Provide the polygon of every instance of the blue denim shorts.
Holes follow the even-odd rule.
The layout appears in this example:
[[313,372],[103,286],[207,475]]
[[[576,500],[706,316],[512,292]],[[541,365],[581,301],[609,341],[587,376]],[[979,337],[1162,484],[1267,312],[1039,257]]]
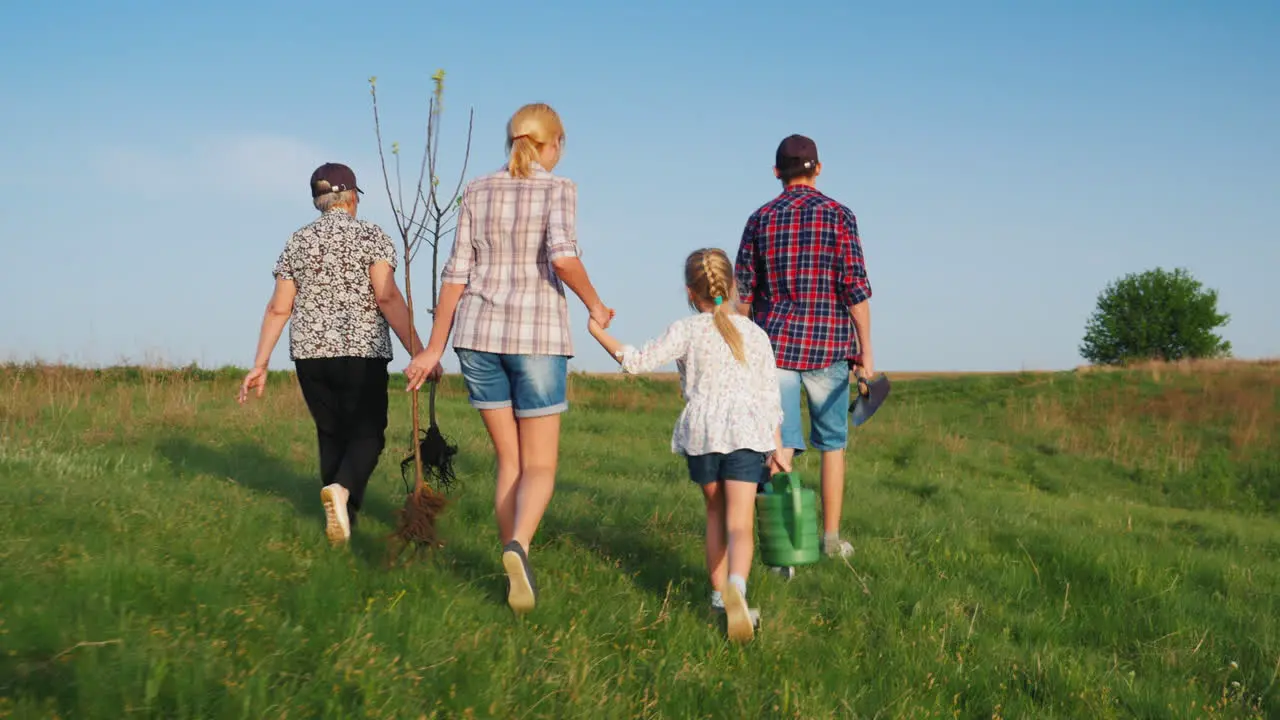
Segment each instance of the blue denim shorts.
[[512,407],[517,418],[529,418],[563,413],[568,407],[566,395],[567,371],[567,357],[558,355],[527,355],[499,354],[460,348],[456,349],[471,405],[480,410],[498,409]]
[[700,486],[723,480],[743,481],[757,484],[763,480],[765,455],[758,451],[739,449],[726,454],[722,453],[713,453],[687,456],[687,462],[691,480]]
[[801,386],[805,390],[811,425],[809,439],[813,447],[820,451],[842,450],[847,446],[850,392],[850,367],[847,362],[839,362],[822,369],[803,371],[777,369],[784,417],[781,432],[783,446],[794,449],[799,453],[804,451],[805,445],[801,421]]

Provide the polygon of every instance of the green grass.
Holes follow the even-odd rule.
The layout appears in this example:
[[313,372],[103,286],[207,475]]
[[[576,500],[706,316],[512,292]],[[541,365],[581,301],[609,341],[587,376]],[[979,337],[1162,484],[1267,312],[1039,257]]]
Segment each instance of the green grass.
[[[407,443],[408,399],[393,386],[391,443],[372,484],[364,520],[349,550],[331,550],[323,540],[312,427],[291,375],[275,374],[264,402],[236,406],[236,373],[123,369],[95,373],[52,367],[0,367],[0,648],[0,718],[351,718],[492,717],[1101,718],[1280,717],[1280,369],[1274,365],[900,381],[880,415],[852,435],[843,532],[858,550],[849,562],[827,559],[787,583],[754,568],[750,601],[764,612],[762,632],[749,647],[731,646],[706,610],[701,501],[668,444],[679,392],[666,382],[573,377],[556,494],[531,554],[543,586],[539,608],[521,622],[506,609],[491,502],[493,461],[478,418],[451,377],[443,390],[441,425],[460,444],[461,483],[441,524],[447,546],[410,563],[388,566],[384,540],[403,494],[398,465]],[[817,457],[797,461],[807,485],[817,486]]]

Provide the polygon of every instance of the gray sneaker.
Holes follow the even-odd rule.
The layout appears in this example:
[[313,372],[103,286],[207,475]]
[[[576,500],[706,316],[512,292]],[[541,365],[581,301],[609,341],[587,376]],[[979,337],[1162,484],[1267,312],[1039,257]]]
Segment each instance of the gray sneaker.
[[505,545],[502,557],[502,562],[508,578],[508,605],[518,614],[523,614],[532,610],[536,603],[538,591],[533,572],[523,547],[515,540]]
[[796,569],[791,566],[767,566],[767,570],[772,573],[781,576],[784,580],[789,581],[795,577],[796,573]]

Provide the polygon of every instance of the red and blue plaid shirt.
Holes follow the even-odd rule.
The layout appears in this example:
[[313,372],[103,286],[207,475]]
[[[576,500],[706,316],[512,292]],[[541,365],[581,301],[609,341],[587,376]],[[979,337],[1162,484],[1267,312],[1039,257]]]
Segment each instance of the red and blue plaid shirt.
[[751,306],[753,320],[767,332],[773,344],[778,368],[801,371],[824,368],[839,362],[859,361],[857,339],[849,308],[872,297],[855,217],[851,210],[810,186],[793,185],[753,213],[746,223],[736,258],[735,272],[740,301]]

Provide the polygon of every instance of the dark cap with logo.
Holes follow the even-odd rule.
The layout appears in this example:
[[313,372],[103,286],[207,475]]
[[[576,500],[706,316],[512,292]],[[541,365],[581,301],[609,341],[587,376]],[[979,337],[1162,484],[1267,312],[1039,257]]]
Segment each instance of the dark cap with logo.
[[775,159],[775,166],[782,175],[812,175],[819,161],[816,145],[810,138],[797,134],[793,134],[783,139],[777,149]]
[[351,168],[346,165],[338,163],[327,163],[314,170],[310,180],[311,192],[313,198],[332,192],[336,193],[348,190],[355,190],[363,195],[363,191],[357,187],[355,175]]

